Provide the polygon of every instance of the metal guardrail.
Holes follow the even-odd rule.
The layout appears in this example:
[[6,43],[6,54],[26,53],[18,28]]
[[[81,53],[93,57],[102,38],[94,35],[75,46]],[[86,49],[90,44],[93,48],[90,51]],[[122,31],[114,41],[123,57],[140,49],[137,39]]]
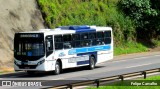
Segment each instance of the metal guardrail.
[[103,83],[116,80],[119,79],[122,81],[125,79],[123,78],[128,78],[137,76],[142,75],[143,75],[144,79],[148,76],[146,75],[152,73],[160,72],[160,68],[155,68],[157,69],[153,69],[141,71],[130,73],[118,75],[109,77],[102,78],[93,80],[87,80],[80,82],[79,82],[68,84],[61,85],[57,86],[50,87],[48,88],[57,89],[73,89],[73,87],[82,86],[87,85],[96,84],[97,88],[99,87],[101,83]]

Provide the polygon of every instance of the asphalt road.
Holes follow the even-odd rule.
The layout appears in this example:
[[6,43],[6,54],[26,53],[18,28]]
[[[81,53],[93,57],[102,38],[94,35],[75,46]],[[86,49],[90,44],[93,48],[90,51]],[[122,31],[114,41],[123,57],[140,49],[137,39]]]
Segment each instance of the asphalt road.
[[[158,52],[154,53],[144,54],[135,54],[127,56],[121,56],[117,57],[110,61],[106,62],[96,65],[96,68],[93,70],[89,70],[85,67],[71,69],[67,69],[62,72],[62,74],[58,75],[53,75],[52,72],[42,73],[38,73],[32,76],[28,76],[25,72],[14,73],[2,75],[0,75],[0,80],[89,80],[106,77],[128,73],[133,72],[146,70],[156,68],[160,68],[160,53]],[[14,87],[2,87],[5,88],[16,88]],[[0,88],[2,88],[1,86]],[[24,87],[22,88],[24,89]]]

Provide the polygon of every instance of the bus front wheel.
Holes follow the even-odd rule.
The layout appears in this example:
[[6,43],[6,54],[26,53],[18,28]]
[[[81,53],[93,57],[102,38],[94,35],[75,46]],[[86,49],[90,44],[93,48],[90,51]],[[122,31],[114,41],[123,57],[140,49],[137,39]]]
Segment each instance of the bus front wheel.
[[95,58],[92,56],[91,55],[89,62],[89,69],[91,70],[95,68]]
[[60,67],[60,63],[57,61],[55,65],[55,69],[54,74],[56,75],[60,74],[61,68]]

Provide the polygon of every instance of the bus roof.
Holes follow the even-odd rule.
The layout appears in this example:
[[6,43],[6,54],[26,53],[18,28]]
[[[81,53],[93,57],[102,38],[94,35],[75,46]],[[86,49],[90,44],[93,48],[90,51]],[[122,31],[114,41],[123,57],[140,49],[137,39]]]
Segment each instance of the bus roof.
[[100,27],[96,26],[89,26],[85,25],[87,26],[61,26],[57,28],[53,29],[41,29],[37,31],[33,31],[23,32],[18,32],[21,33],[43,33],[47,35],[51,35],[66,34],[79,33],[86,32],[103,31],[112,30],[112,28],[110,27],[102,27],[98,26]]

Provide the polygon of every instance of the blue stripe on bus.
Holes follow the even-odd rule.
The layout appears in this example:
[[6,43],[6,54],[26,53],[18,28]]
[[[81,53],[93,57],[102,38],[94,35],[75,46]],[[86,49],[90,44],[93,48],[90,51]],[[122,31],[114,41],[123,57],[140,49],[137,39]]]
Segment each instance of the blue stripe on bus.
[[86,61],[79,61],[78,60],[77,65],[89,64],[89,60],[84,60]]
[[71,55],[81,53],[93,52],[98,51],[106,50],[110,50],[111,48],[111,46],[109,45],[101,45],[103,46],[98,46],[88,47],[78,48],[72,49],[68,51],[68,55]]

